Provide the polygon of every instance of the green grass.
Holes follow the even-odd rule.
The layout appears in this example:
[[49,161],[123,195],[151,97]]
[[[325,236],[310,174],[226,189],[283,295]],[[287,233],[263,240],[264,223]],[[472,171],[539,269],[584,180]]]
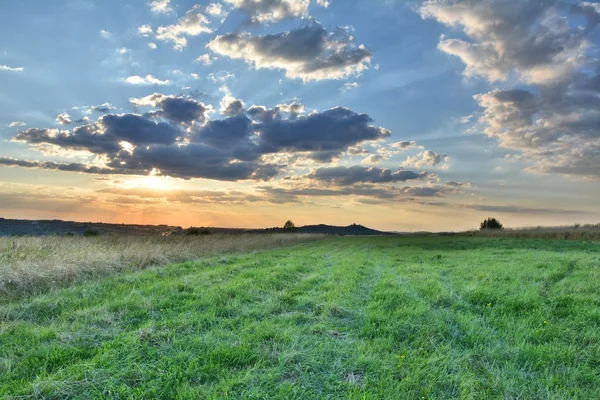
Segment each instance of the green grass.
[[180,264],[117,276],[26,299],[6,301],[0,306],[0,398],[223,399],[317,399],[326,398],[375,399],[507,399],[600,399],[600,247],[599,243],[451,237],[423,238],[378,237],[374,238],[338,238],[287,248]]

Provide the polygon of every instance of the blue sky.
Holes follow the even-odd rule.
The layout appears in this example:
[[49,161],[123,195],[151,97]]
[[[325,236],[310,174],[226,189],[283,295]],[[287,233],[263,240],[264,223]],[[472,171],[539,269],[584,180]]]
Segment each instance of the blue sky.
[[289,217],[299,224],[321,223],[346,224],[354,222],[389,230],[455,230],[475,227],[484,217],[495,216],[509,226],[599,222],[600,216],[600,83],[597,45],[600,8],[597,2],[512,0],[489,1],[243,0],[199,1],[21,0],[0,3],[0,207],[0,215],[10,217],[255,227],[279,225]]

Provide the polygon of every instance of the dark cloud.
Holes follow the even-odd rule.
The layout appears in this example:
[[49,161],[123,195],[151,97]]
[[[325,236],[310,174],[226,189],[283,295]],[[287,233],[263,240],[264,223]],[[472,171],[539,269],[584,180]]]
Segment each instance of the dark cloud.
[[120,142],[124,141],[133,145],[168,144],[174,143],[177,137],[181,135],[181,131],[175,127],[166,123],[157,123],[135,114],[114,115],[109,114],[101,117],[96,123],[75,128],[71,131],[61,131],[54,129],[42,129],[32,128],[18,133],[13,140],[34,144],[50,144],[68,149],[89,151],[96,154],[109,154],[116,153],[122,150]]
[[371,125],[373,121],[367,114],[358,114],[346,108],[338,107],[319,113],[313,113],[306,117],[295,119],[275,119],[269,122],[258,123],[255,128],[259,133],[261,152],[272,153],[281,151],[298,152],[336,152],[340,153],[357,144],[366,141],[388,138],[391,133],[389,130]]
[[[66,130],[32,128],[18,133],[13,140],[35,145],[53,145],[62,149],[87,151],[97,155],[104,165],[100,173],[131,174],[146,175],[153,171],[163,175],[186,179],[203,178],[231,181],[242,180],[268,180],[280,174],[287,165],[265,161],[269,156],[283,151],[294,158],[306,157],[325,162],[339,156],[349,148],[367,141],[383,139],[391,135],[388,130],[374,126],[370,117],[341,107],[304,116],[302,103],[281,104],[273,109],[254,106],[247,111],[227,118],[201,122],[209,108],[194,100],[158,94],[154,94],[140,99],[131,99],[131,103],[141,106],[151,106],[157,108],[145,115],[129,114],[117,115],[109,114],[101,116],[96,122]],[[98,170],[84,165],[36,163],[21,166],[88,172]],[[156,122],[157,117],[168,122]],[[14,160],[11,165],[19,165]]]
[[179,124],[187,124],[197,122],[204,122],[207,118],[207,113],[212,109],[203,103],[191,98],[187,98],[182,96],[168,96],[157,93],[141,98],[134,98],[130,99],[131,103],[140,107],[147,106],[157,107],[159,109],[150,113],[149,116],[166,119],[172,123]]
[[418,180],[425,179],[430,175],[426,172],[416,172],[405,170],[401,170],[394,172],[389,169],[384,169],[373,167],[368,168],[360,166],[354,166],[348,167],[340,166],[338,167],[320,168],[313,171],[308,177],[314,180],[345,186],[357,183],[380,183],[403,182],[411,180]]
[[115,107],[109,103],[104,103],[104,104],[92,106],[89,110],[106,114],[110,112],[111,112],[111,110],[115,109]]
[[290,78],[298,78],[305,81],[331,79],[342,79],[354,74],[358,74],[367,69],[372,55],[371,51],[361,45],[357,46],[352,35],[345,28],[339,28],[334,32],[328,32],[319,24],[315,22],[305,27],[278,34],[270,34],[262,36],[253,36],[248,33],[230,33],[218,36],[207,45],[213,52],[232,58],[242,59],[258,68],[281,69],[286,71],[286,76]]

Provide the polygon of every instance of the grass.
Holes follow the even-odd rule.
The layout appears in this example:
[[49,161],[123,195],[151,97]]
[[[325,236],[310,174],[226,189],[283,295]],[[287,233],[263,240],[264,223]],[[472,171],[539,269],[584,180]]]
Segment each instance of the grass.
[[154,236],[95,235],[66,237],[62,236],[30,237],[0,237],[0,296],[18,296],[38,293],[80,282],[121,272],[144,269],[148,267],[192,260],[213,255],[251,251],[296,244],[315,240],[324,239],[325,235],[297,234],[216,234],[196,236],[170,236],[166,237]]
[[458,235],[489,237],[493,237],[497,238],[501,237],[510,238],[535,239],[581,240],[586,241],[600,241],[600,224],[577,224],[572,226],[540,227],[542,226],[534,227],[512,228],[496,229],[476,230],[459,233]]
[[339,399],[587,399],[600,398],[600,291],[600,245],[582,242],[450,237],[344,237],[244,255],[220,257],[123,274],[0,305],[0,398],[87,399]]

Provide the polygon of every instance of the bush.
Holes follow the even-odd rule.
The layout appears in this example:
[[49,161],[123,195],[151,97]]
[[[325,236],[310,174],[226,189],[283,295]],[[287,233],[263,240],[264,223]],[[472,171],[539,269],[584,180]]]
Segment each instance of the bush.
[[503,229],[503,225],[495,218],[489,218],[485,220],[480,224],[480,230],[493,229]]
[[191,228],[187,230],[186,234],[189,235],[210,235],[211,233],[208,229],[192,228]]
[[87,237],[91,237],[100,236],[100,232],[97,231],[92,229],[88,229],[83,232],[83,236]]

